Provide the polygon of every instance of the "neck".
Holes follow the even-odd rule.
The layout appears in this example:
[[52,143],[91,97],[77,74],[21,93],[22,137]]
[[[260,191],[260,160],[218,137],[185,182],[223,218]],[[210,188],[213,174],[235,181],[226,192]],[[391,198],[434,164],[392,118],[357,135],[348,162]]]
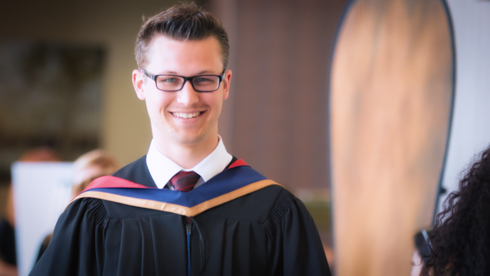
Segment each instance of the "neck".
[[214,151],[218,144],[219,140],[219,136],[218,135],[213,139],[207,139],[210,141],[203,141],[198,144],[194,144],[186,145],[188,144],[170,143],[161,139],[154,139],[155,145],[160,152],[180,166],[185,169],[190,169],[194,167],[210,154]]

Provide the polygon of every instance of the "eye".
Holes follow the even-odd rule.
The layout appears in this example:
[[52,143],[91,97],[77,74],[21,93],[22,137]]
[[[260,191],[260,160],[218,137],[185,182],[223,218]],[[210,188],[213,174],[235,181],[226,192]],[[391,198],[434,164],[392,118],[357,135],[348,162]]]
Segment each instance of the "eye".
[[215,82],[213,77],[209,76],[199,76],[194,79],[194,83],[199,84],[203,84]]
[[179,81],[179,79],[175,77],[167,77],[163,76],[158,79],[158,81],[161,83],[175,83]]
[[157,80],[157,87],[159,87],[161,89],[176,89],[180,86],[182,85],[183,79],[177,76],[171,76],[160,75]]

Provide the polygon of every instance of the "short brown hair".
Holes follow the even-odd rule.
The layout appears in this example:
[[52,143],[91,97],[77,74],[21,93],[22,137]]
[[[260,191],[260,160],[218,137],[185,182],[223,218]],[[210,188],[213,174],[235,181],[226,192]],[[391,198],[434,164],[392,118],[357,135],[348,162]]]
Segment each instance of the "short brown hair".
[[218,41],[221,47],[224,69],[226,69],[229,55],[229,45],[228,36],[220,21],[210,13],[205,11],[194,3],[184,3],[172,7],[146,20],[140,29],[136,40],[135,55],[139,70],[147,64],[146,54],[149,45],[155,34],[162,34],[170,38],[177,40],[199,40],[214,36]]

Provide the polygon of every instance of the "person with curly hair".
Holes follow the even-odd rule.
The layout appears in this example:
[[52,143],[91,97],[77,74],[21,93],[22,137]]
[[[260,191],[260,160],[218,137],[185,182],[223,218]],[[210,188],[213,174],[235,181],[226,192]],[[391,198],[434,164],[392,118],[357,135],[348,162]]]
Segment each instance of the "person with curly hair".
[[490,194],[490,147],[488,147],[465,173],[459,184],[459,190],[451,193],[446,200],[444,210],[438,215],[430,237],[431,253],[421,275],[449,275],[453,276],[474,275],[490,275]]

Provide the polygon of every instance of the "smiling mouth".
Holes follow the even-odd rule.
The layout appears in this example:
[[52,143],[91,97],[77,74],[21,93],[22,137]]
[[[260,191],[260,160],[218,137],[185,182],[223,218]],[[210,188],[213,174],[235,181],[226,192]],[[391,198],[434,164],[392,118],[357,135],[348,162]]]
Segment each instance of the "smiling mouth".
[[171,112],[172,115],[178,118],[189,119],[191,119],[197,117],[203,113],[203,112],[184,113],[180,112]]

